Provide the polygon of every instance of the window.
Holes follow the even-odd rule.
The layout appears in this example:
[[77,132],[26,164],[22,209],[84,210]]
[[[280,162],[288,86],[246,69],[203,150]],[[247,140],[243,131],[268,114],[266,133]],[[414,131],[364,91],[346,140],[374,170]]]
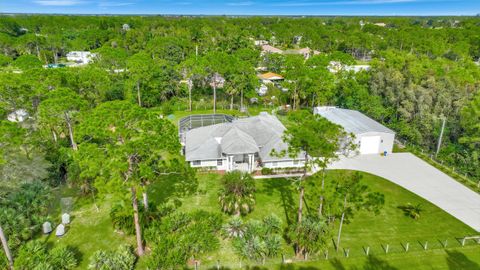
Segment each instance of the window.
[[278,162],[274,161],[276,162],[272,162],[272,167],[277,167],[278,166]]
[[293,163],[293,165],[298,165],[299,163],[299,161],[298,160],[294,160]]
[[194,160],[193,162],[192,160],[192,165],[198,165],[196,166],[201,165],[201,161],[199,160]]
[[222,159],[218,159],[217,162],[217,166],[222,166],[223,164],[223,160]]

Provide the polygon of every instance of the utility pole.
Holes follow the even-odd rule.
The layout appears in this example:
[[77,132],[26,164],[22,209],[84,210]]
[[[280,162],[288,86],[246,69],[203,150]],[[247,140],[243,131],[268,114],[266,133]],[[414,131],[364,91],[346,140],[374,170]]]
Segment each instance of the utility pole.
[[443,135],[446,121],[446,119],[443,115],[442,118],[442,125],[440,135],[438,140],[437,147],[435,155],[435,159],[436,158],[440,150]]

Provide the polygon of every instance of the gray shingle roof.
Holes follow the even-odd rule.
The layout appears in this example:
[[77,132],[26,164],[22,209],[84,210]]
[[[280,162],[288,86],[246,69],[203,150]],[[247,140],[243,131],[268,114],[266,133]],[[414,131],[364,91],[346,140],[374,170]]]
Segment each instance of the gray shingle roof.
[[357,111],[353,110],[331,107],[323,106],[325,107],[316,107],[313,112],[320,115],[328,120],[333,123],[337,124],[341,126],[348,132],[355,134],[360,134],[370,132],[379,132],[395,134],[395,132],[363,114]]
[[260,115],[253,117],[238,119],[225,123],[196,128],[186,132],[185,149],[186,161],[216,159],[222,158],[222,154],[237,154],[258,153],[260,157],[263,161],[271,160],[292,159],[287,157],[283,158],[269,156],[273,148],[278,152],[288,149],[287,144],[283,142],[282,136],[285,128],[281,122],[274,116],[262,112]]

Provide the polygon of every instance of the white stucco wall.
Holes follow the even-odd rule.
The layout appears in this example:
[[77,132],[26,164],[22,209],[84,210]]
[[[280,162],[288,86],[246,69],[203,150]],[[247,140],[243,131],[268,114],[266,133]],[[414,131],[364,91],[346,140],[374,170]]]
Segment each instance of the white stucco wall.
[[379,147],[378,153],[382,153],[386,150],[388,154],[392,153],[393,149],[395,134],[379,132],[366,132],[368,133],[356,134],[355,137],[355,143],[359,146],[357,150],[359,150],[361,138],[371,136],[380,136],[381,140]]
[[[296,163],[295,165],[293,160],[283,160],[285,161],[264,161],[263,163],[263,167],[270,168],[285,168],[302,167],[304,166],[304,162],[302,161],[298,161],[297,165]],[[274,166],[274,163],[276,162],[276,166]]]
[[222,159],[222,164],[221,166],[217,166],[217,161],[216,159],[214,160],[204,160],[200,161],[200,165],[194,165],[192,160],[190,163],[191,167],[197,168],[202,167],[216,167],[217,170],[226,170],[227,168],[227,161],[226,159]]

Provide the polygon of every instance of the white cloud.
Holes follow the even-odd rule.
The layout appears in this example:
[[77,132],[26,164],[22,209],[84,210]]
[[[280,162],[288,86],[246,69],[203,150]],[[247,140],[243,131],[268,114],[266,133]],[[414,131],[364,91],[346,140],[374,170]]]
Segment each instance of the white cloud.
[[88,2],[77,0],[37,0],[32,2],[34,2],[34,3],[45,6],[71,6],[83,4],[87,3]]

